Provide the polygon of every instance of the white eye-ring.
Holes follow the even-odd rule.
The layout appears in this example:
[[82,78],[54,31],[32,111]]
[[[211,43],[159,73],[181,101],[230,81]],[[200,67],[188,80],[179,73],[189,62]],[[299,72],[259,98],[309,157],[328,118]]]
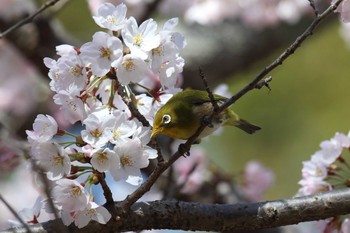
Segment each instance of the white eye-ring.
[[162,123],[167,124],[169,124],[171,121],[171,116],[168,114],[164,114],[166,115],[163,115],[162,119]]

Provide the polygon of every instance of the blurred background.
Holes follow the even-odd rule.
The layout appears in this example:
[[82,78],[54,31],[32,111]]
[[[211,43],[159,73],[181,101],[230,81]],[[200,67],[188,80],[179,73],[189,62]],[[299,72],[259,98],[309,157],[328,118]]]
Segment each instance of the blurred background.
[[[264,88],[250,92],[231,107],[243,118],[261,127],[262,130],[253,135],[248,135],[235,128],[226,128],[219,136],[212,136],[200,144],[208,153],[210,162],[226,173],[230,177],[234,178],[240,175],[248,161],[256,159],[275,173],[275,182],[265,195],[266,200],[289,198],[296,194],[299,188],[298,182],[301,178],[302,161],[309,160],[311,155],[319,149],[320,142],[333,137],[336,132],[348,133],[350,109],[348,104],[350,79],[350,51],[348,46],[346,26],[335,16],[327,19],[303,45],[279,67],[272,72],[271,90]],[[135,1],[125,1],[130,5],[129,12],[139,19],[146,16],[155,18],[160,22],[175,16],[180,18],[178,29],[187,38],[187,45],[182,54],[186,62],[183,76],[184,86],[203,90],[203,84],[197,71],[200,66],[213,89],[221,83],[227,84],[230,92],[234,94],[256,77],[260,71],[278,57],[282,51],[302,33],[314,16],[308,0],[259,0],[241,1],[237,0],[215,1],[155,1]],[[93,33],[100,29],[96,26],[91,17],[91,10],[98,1],[74,0],[76,1],[61,1],[35,20],[34,24],[28,24],[0,41],[0,120],[4,128],[8,129],[9,134],[18,138],[25,138],[24,130],[32,128],[33,120],[38,113],[45,113],[59,116],[51,98],[48,83],[47,70],[42,63],[42,57],[55,57],[55,46],[64,43],[79,46],[90,40]],[[21,173],[24,169],[18,151],[11,149],[11,144],[5,140],[7,133],[2,133],[3,138],[0,146],[0,193],[9,197],[16,177],[24,177]],[[4,31],[10,25],[32,12],[44,1],[12,0],[2,0],[0,4],[0,30]],[[330,3],[326,1],[317,1],[317,7],[321,10]],[[149,9],[149,4],[155,4],[154,9]],[[4,208],[0,202],[0,209]]]

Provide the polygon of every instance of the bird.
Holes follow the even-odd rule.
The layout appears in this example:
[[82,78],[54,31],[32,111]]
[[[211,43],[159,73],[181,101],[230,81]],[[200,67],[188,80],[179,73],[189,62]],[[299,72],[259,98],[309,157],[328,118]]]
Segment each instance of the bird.
[[[155,116],[152,131],[151,138],[155,138],[158,135],[166,135],[172,138],[177,139],[187,140],[195,133],[202,123],[204,119],[214,111],[214,107],[207,91],[199,90],[185,90],[177,93],[166,102],[157,112]],[[258,126],[252,124],[245,120],[240,118],[233,110],[227,108],[214,117],[207,127],[202,131],[198,137],[198,139],[204,138],[212,133],[221,126],[235,126],[249,134],[252,134],[261,128]],[[220,107],[227,99],[227,98],[217,94],[213,94],[214,100]]]

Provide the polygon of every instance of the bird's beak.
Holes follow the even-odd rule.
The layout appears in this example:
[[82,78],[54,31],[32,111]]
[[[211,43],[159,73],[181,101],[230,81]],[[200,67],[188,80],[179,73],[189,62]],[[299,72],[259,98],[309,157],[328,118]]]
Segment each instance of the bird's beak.
[[151,139],[155,138],[159,133],[159,129],[154,127],[153,127],[151,135]]

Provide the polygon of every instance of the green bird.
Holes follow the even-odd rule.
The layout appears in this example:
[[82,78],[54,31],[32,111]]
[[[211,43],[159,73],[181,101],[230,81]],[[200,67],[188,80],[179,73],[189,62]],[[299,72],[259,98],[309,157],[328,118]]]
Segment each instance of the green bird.
[[[174,95],[165,105],[160,108],[155,117],[152,132],[152,138],[158,135],[166,135],[173,138],[186,140],[192,136],[200,126],[204,117],[208,116],[212,112],[214,108],[207,92],[198,90],[185,90]],[[231,109],[226,109],[213,118],[210,127],[206,127],[199,136],[199,139],[208,136],[221,126],[235,126],[248,133],[251,134],[258,130],[262,129],[242,119]],[[216,94],[214,94],[214,98],[218,106],[222,105],[227,98]]]

